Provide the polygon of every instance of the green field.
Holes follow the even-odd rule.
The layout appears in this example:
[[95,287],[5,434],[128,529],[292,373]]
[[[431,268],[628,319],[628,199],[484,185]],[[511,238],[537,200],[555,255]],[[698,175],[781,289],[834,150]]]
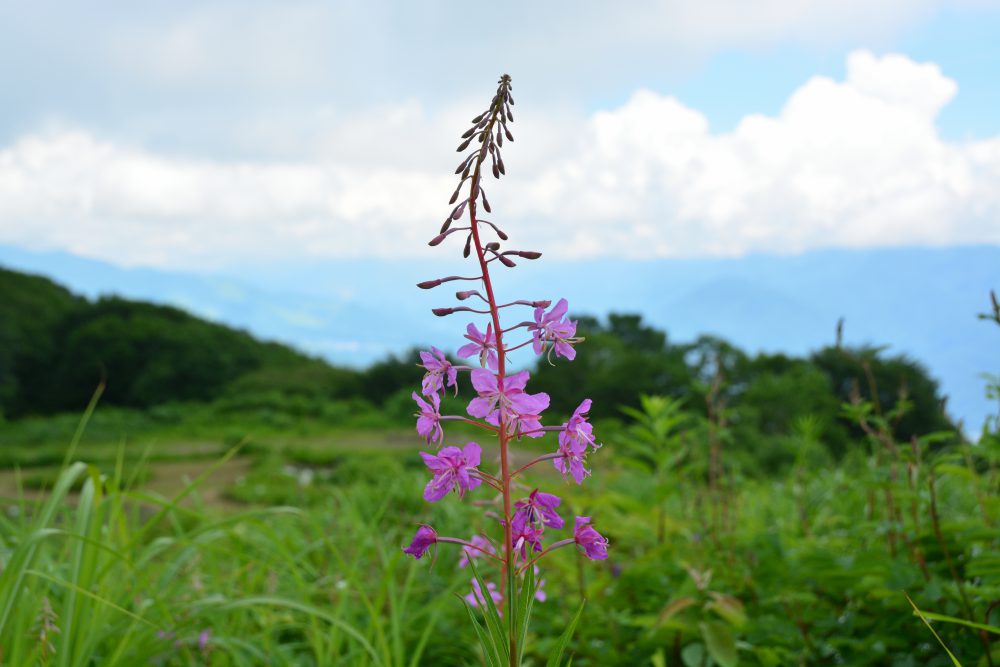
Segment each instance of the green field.
[[[97,409],[69,452],[79,420],[70,416],[9,423],[2,429],[8,466],[0,478],[4,507],[0,532],[4,568],[0,576],[0,648],[8,665],[477,665],[479,651],[458,595],[469,592],[470,573],[456,568],[459,553],[441,544],[434,565],[405,558],[401,551],[419,521],[462,537],[474,528],[497,534],[476,508],[452,498],[429,506],[420,497],[428,476],[417,456],[420,440],[403,426],[332,427],[307,419],[288,431],[265,418],[238,435],[233,424],[155,423],[155,415]],[[583,598],[588,601],[570,647],[574,665],[949,665],[952,659],[906,601],[956,620],[933,624],[943,643],[965,665],[988,665],[986,651],[1000,621],[999,442],[994,431],[977,444],[938,444],[934,436],[898,443],[877,416],[869,415],[870,440],[835,464],[805,419],[785,441],[796,462],[781,475],[752,478],[727,462],[727,431],[680,412],[674,401],[652,399],[628,421],[601,424],[604,447],[590,462],[600,473],[564,495],[568,513],[595,515],[611,543],[611,559],[595,564],[566,549],[544,561],[546,602],[536,604],[526,664],[540,665]],[[554,471],[535,475],[557,494],[565,484]],[[515,452],[524,460],[551,447],[543,439]],[[494,459],[483,439],[485,464]]]

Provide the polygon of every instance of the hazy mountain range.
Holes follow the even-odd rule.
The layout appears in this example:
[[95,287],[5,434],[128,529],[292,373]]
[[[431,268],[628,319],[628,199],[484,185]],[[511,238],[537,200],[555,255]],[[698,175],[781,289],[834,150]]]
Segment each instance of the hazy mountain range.
[[[985,399],[982,372],[1000,373],[1000,330],[975,318],[987,309],[989,289],[1000,289],[1000,246],[817,251],[795,256],[756,255],[735,259],[629,261],[604,259],[566,262],[544,259],[507,272],[498,281],[501,299],[568,297],[572,312],[602,315],[612,312],[638,312],[680,342],[706,332],[722,336],[748,351],[781,351],[800,354],[833,342],[837,319],[845,317],[845,343],[888,345],[891,352],[907,354],[925,363],[949,396],[950,414],[965,421],[970,432],[976,433],[985,415],[998,409]],[[247,329],[260,337],[287,342],[338,363],[362,366],[388,353],[431,343],[452,351],[461,343],[465,317],[436,318],[427,311],[431,306],[451,304],[451,288],[422,291],[414,287],[417,281],[449,274],[470,275],[470,263],[430,264],[424,261],[358,260],[249,267],[228,271],[225,275],[124,268],[63,253],[38,253],[0,245],[0,265],[46,275],[87,296],[114,293],[129,297],[180,306],[198,315]]]

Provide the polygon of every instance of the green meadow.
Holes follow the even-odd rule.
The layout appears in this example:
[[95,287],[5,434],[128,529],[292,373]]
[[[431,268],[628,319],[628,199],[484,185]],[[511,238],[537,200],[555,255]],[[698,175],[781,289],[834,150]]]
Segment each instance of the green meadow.
[[[427,448],[413,430],[411,391],[421,380],[414,358],[403,355],[364,370],[341,369],[169,309],[127,302],[86,302],[39,280],[7,277],[6,294],[46,291],[53,308],[3,312],[6,337],[0,455],[0,665],[101,665],[478,665],[484,662],[460,597],[470,592],[471,572],[457,567],[460,553],[441,543],[433,557],[414,561],[400,551],[421,521],[448,535],[500,534],[473,494],[428,505],[421,496],[429,475],[417,453]],[[1000,424],[995,418],[965,436],[946,417],[934,382],[917,362],[872,349],[825,348],[806,358],[747,354],[714,338],[679,345],[632,316],[580,319],[587,335],[577,365],[535,368],[537,387],[556,396],[593,396],[595,433],[604,446],[588,460],[595,473],[579,488],[546,464],[532,479],[564,497],[566,515],[592,515],[611,546],[608,561],[588,562],[574,549],[559,550],[543,562],[545,601],[535,603],[524,665],[542,665],[583,601],[583,612],[566,652],[575,666],[1000,665]],[[475,439],[483,446],[483,470],[495,465],[496,443],[467,427],[445,424],[449,444]],[[515,464],[555,449],[553,435],[512,445]],[[545,423],[561,423],[575,406],[554,401]],[[453,414],[464,410],[468,392],[444,401]],[[140,329],[144,348],[131,347],[120,333]],[[182,363],[191,349],[219,364]],[[1000,397],[996,378],[987,389]]]

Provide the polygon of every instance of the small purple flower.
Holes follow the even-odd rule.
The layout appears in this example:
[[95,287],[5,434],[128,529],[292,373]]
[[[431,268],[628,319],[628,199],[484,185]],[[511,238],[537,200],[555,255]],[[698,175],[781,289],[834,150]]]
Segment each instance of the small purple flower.
[[427,370],[422,381],[422,393],[427,396],[439,392],[444,392],[445,384],[449,387],[454,387],[456,396],[458,391],[457,382],[457,370],[447,359],[444,353],[437,348],[432,346],[430,352],[420,351],[421,365]]
[[543,589],[546,582],[545,579],[538,578],[540,573],[540,570],[537,564],[533,566],[536,579],[536,588],[534,596],[537,602],[545,602],[548,597]]
[[585,444],[575,440],[559,437],[558,458],[553,459],[554,467],[564,475],[571,474],[578,485],[582,483],[583,479],[591,474],[584,464],[587,451]]
[[458,568],[464,568],[468,566],[470,560],[474,560],[484,556],[484,552],[491,554],[496,554],[494,546],[485,538],[479,535],[475,535],[470,539],[470,543],[479,549],[462,546],[462,556],[458,564]]
[[588,444],[595,452],[601,445],[597,443],[593,435],[593,426],[587,421],[592,402],[589,398],[583,400],[574,412],[569,421],[564,424],[559,436],[560,440],[564,439],[571,440],[584,444],[584,450]]
[[427,466],[435,475],[427,484],[424,493],[424,498],[429,502],[435,502],[445,497],[452,489],[457,487],[460,498],[467,491],[474,489],[481,485],[481,479],[469,473],[475,471],[480,462],[481,448],[476,442],[468,442],[462,450],[453,446],[445,447],[436,455],[420,452],[421,456]]
[[583,517],[577,516],[575,520],[574,537],[576,544],[583,548],[584,553],[586,557],[592,560],[604,560],[608,556],[607,552],[608,540],[597,532],[590,524],[590,517]]
[[466,358],[475,354],[479,355],[481,367],[488,367],[494,371],[498,370],[498,358],[496,350],[496,337],[492,329],[492,323],[488,324],[485,333],[481,333],[474,323],[469,323],[465,337],[472,342],[460,347],[457,353],[460,358]]
[[523,412],[519,413],[514,413],[509,421],[508,431],[512,434],[534,438],[538,438],[544,435],[543,427],[540,421],[541,415],[540,413],[549,407],[550,399],[547,393],[542,392],[529,397],[532,401],[532,413]]
[[534,523],[540,522],[545,526],[556,529],[563,528],[564,521],[555,510],[561,503],[561,499],[555,495],[542,492],[535,488],[526,500],[516,502],[517,514],[524,514],[526,521]]
[[203,653],[207,650],[209,645],[211,634],[211,629],[204,629],[199,633],[197,643],[199,648]]
[[563,424],[563,428],[560,432],[558,437],[559,447],[558,452],[561,456],[553,460],[555,466],[563,475],[572,474],[577,483],[581,484],[583,480],[590,472],[585,468],[584,464],[588,446],[596,451],[600,446],[594,438],[592,425],[587,421],[587,416],[592,404],[591,399],[584,399],[567,422]]
[[501,410],[509,424],[512,417],[524,417],[531,425],[533,430],[542,428],[537,417],[549,404],[549,397],[546,393],[528,394],[523,391],[530,376],[528,371],[522,371],[506,377],[501,381],[497,375],[486,369],[476,369],[471,372],[471,381],[479,396],[471,400],[466,410],[472,417],[485,418],[488,423],[499,427]]
[[438,442],[443,439],[443,430],[440,423],[440,398],[436,392],[429,395],[431,404],[429,404],[413,392],[412,397],[417,404],[421,411],[418,416],[416,427],[418,434],[424,436],[428,444]]
[[416,533],[410,545],[403,548],[403,552],[413,556],[419,560],[431,546],[437,542],[438,536],[435,530],[431,527],[422,523]]
[[[485,599],[483,596],[482,591],[477,578],[472,578],[472,592],[463,597],[470,605],[475,608],[485,604]],[[496,589],[496,585],[492,582],[486,582],[487,591],[490,597],[493,601],[495,605],[499,605],[502,600],[500,593]],[[498,611],[502,612],[498,606]]]
[[560,299],[547,314],[543,308],[536,308],[534,312],[534,323],[529,325],[528,329],[532,332],[534,353],[541,354],[547,345],[551,345],[550,354],[554,350],[556,356],[562,356],[571,362],[577,354],[573,345],[581,340],[576,337],[577,321],[563,320],[568,308],[567,299]]
[[541,537],[543,533],[543,528],[535,523],[528,520],[526,515],[520,512],[515,514],[511,522],[511,537],[513,545],[513,551],[520,552],[522,560],[528,561],[527,549],[529,545],[532,547],[533,551],[537,552],[542,551]]

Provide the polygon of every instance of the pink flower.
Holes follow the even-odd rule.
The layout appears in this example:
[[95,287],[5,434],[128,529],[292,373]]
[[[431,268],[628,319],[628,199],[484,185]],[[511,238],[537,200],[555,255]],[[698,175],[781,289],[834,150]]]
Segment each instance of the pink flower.
[[574,537],[576,544],[583,548],[584,553],[587,558],[594,560],[604,560],[608,556],[607,552],[608,540],[597,532],[590,524],[590,517],[583,517],[577,516],[575,520]]
[[438,539],[438,535],[432,527],[422,524],[418,529],[410,545],[402,549],[406,553],[413,556],[417,559],[420,559],[432,545],[436,543]]
[[425,487],[424,498],[430,502],[435,502],[445,497],[452,489],[457,487],[460,498],[467,491],[477,488],[482,483],[479,478],[469,474],[475,471],[480,462],[481,448],[476,442],[468,442],[463,449],[451,446],[441,449],[437,456],[423,452],[420,453],[426,465],[435,474]]
[[422,381],[422,393],[428,396],[434,393],[443,392],[445,388],[445,379],[448,387],[454,387],[456,395],[458,390],[457,383],[457,371],[447,359],[443,352],[437,348],[432,346],[430,352],[420,351],[421,365],[427,370]]
[[568,309],[567,299],[560,299],[547,314],[543,308],[536,308],[534,312],[534,323],[529,325],[528,330],[532,331],[534,352],[538,355],[542,353],[546,346],[550,346],[550,355],[553,350],[557,356],[562,356],[569,360],[575,359],[576,353],[573,345],[581,340],[576,337],[577,322],[563,319]]
[[488,324],[485,334],[481,333],[475,325],[470,323],[467,327],[465,338],[472,341],[458,349],[457,355],[461,358],[466,358],[474,354],[478,354],[480,359],[480,365],[496,371],[498,367],[498,357],[496,351],[496,337],[492,329],[492,323]]
[[537,602],[545,602],[548,597],[543,589],[546,582],[545,579],[539,578],[540,570],[537,564],[533,566],[536,582],[536,588],[534,596]]
[[563,428],[558,437],[559,447],[557,453],[561,456],[553,460],[555,468],[564,475],[571,474],[578,484],[582,484],[583,479],[591,473],[585,466],[585,462],[588,446],[596,450],[599,446],[594,439],[592,426],[587,420],[587,415],[592,403],[590,399],[585,399],[574,412],[569,421],[563,424]]
[[563,429],[559,435],[560,441],[566,440],[582,444],[585,451],[587,445],[591,446],[595,452],[601,445],[596,443],[593,433],[593,427],[587,420],[587,415],[591,407],[592,403],[591,399],[584,399],[574,412],[569,421],[563,424]]
[[590,475],[590,471],[584,466],[586,455],[586,445],[572,440],[565,440],[560,437],[558,450],[559,458],[553,459],[554,467],[564,475],[571,474],[578,485],[582,483],[583,479]]
[[[482,591],[477,578],[472,578],[472,592],[463,597],[469,605],[475,608],[485,604],[485,599],[483,596]],[[496,606],[503,600],[500,594],[496,589],[496,585],[491,582],[486,582],[487,591],[490,597]],[[498,609],[502,615],[502,610]]]
[[541,537],[543,533],[543,528],[539,525],[528,520],[527,516],[523,513],[516,513],[511,522],[511,536],[514,552],[520,552],[521,560],[528,560],[527,550],[529,546],[536,552],[542,551]]
[[538,421],[540,413],[549,406],[549,396],[544,393],[530,395],[523,391],[530,376],[528,371],[522,371],[501,379],[489,370],[483,369],[474,369],[471,374],[471,381],[480,396],[471,400],[466,410],[473,417],[485,418],[487,422],[495,426],[499,426],[502,412],[509,427],[516,428],[519,420],[523,420],[520,425],[529,425],[532,430],[541,429],[541,425]]
[[458,564],[458,568],[464,568],[468,566],[470,560],[474,560],[484,556],[484,552],[491,554],[496,554],[494,546],[485,538],[479,535],[475,535],[470,540],[470,544],[478,548],[473,548],[466,546],[462,546],[462,556]]
[[516,502],[517,514],[524,514],[526,521],[533,523],[541,523],[545,526],[556,529],[563,528],[564,521],[555,510],[561,503],[561,499],[555,495],[542,492],[536,489],[530,494],[528,499]]
[[440,423],[441,418],[440,411],[440,398],[436,392],[429,395],[432,404],[429,404],[418,396],[415,391],[411,395],[420,409],[420,414],[416,415],[418,417],[416,427],[418,434],[424,436],[428,444],[438,442],[443,439],[443,430]]

